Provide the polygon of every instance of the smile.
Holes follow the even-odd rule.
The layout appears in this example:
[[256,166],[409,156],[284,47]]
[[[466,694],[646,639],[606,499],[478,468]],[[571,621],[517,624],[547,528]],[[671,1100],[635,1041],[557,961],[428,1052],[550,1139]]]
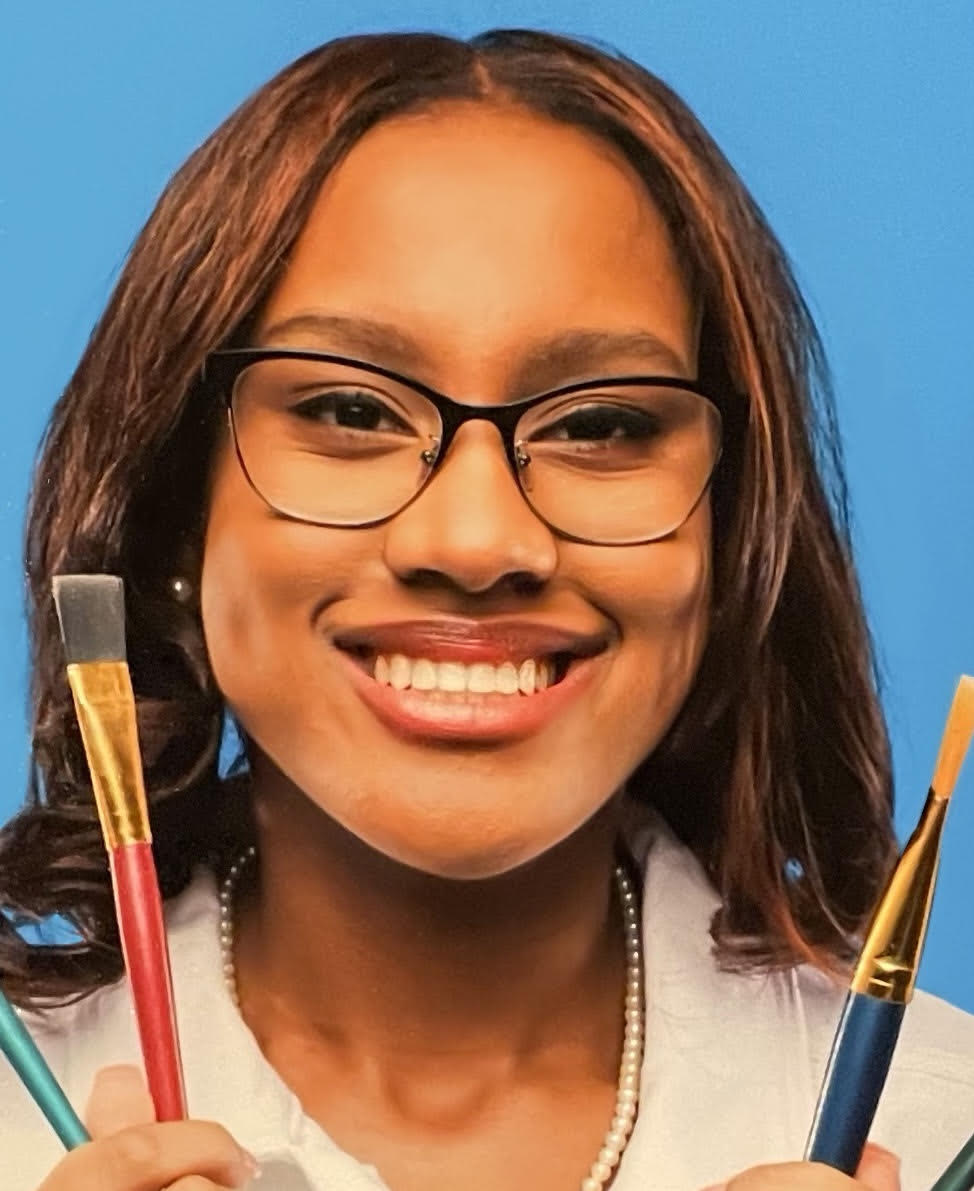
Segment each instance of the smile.
[[572,660],[563,654],[550,658],[529,658],[519,662],[505,661],[499,664],[476,662],[469,664],[456,660],[434,660],[427,658],[410,658],[398,652],[389,656],[378,653],[373,662],[372,676],[377,683],[402,691],[407,689],[448,694],[500,694],[508,696],[531,696],[552,686],[563,678]]
[[589,688],[604,664],[605,653],[584,657],[561,654],[491,663],[481,661],[466,663],[447,658],[435,660],[399,653],[361,655],[339,647],[335,652],[359,699],[384,727],[399,737],[416,741],[490,745],[526,739],[563,717]]

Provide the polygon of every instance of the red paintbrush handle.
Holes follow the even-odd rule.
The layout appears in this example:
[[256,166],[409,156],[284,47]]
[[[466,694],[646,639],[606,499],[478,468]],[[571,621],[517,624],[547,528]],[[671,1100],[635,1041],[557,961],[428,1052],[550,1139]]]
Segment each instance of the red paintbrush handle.
[[109,854],[122,947],[132,994],[148,1084],[158,1122],[185,1119],[186,1109],[168,952],[157,877],[150,842],[141,842],[116,847]]

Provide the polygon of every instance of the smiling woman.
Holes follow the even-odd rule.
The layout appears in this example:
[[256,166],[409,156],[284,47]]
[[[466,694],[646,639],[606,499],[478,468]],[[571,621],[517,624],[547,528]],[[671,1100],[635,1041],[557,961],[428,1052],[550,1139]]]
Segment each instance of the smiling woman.
[[[670,90],[629,60],[544,33],[491,32],[466,43],[421,34],[343,39],[308,54],[250,98],[178,172],[139,239],[90,346],[56,409],[38,468],[28,530],[37,788],[0,840],[3,902],[18,915],[64,914],[82,936],[76,945],[27,947],[7,925],[0,940],[3,987],[29,1014],[72,1098],[84,1097],[98,1067],[134,1058],[111,890],[48,592],[53,574],[84,569],[122,574],[158,867],[166,898],[190,1110],[225,1125],[154,1124],[129,1071],[100,1077],[89,1114],[96,1140],[57,1163],[44,1191],[204,1185],[244,1179],[250,1147],[277,1188],[503,1189],[695,1188],[749,1166],[746,1187],[852,1187],[844,1174],[795,1162],[804,1144],[849,962],[893,855],[889,759],[845,525],[842,479],[816,334],[772,233],[707,134]],[[877,1127],[915,1187],[934,1178],[970,1125],[938,1079],[948,1070],[971,1100],[974,1024],[942,1003],[921,997]],[[58,1156],[24,1106],[9,1189],[35,1188]],[[221,781],[217,753],[225,711],[239,724],[247,773]],[[868,1152],[857,1178],[878,1191],[897,1185],[890,1158]]]

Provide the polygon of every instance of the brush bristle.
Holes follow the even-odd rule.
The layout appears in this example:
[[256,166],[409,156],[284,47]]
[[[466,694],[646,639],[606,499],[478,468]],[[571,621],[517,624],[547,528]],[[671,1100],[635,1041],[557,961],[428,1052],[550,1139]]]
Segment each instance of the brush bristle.
[[940,798],[949,798],[955,785],[968,748],[974,735],[974,678],[963,674],[960,679],[953,699],[943,737],[931,787]]
[[123,580],[116,576],[100,574],[54,576],[52,586],[67,663],[122,661],[126,660],[124,593]]

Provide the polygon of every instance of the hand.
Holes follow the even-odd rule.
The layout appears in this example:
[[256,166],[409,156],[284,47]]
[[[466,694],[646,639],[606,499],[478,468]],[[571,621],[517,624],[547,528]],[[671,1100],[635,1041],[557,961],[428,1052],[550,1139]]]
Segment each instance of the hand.
[[42,1184],[38,1191],[216,1191],[220,1188],[240,1188],[257,1174],[256,1163],[219,1124],[195,1121],[156,1123],[153,1105],[140,1071],[134,1067],[107,1067],[97,1073],[84,1117],[93,1140],[69,1152]]
[[854,1179],[820,1163],[799,1162],[759,1166],[740,1173],[725,1183],[710,1187],[705,1191],[853,1191],[864,1188],[870,1191],[901,1191],[899,1159],[892,1152],[868,1142]]

